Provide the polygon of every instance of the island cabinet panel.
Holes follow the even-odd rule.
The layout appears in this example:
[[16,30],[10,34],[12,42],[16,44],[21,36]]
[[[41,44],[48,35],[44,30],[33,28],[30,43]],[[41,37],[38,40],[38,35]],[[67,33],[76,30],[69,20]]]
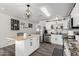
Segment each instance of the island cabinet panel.
[[63,39],[62,35],[51,35],[51,43],[54,44],[63,45]]
[[25,55],[24,46],[24,40],[22,41],[18,41],[14,42],[17,44],[15,44],[15,48],[16,56],[21,56]]
[[34,52],[34,51],[38,49],[40,45],[39,42],[39,37],[37,37],[39,36],[35,37],[23,40],[19,41],[16,41],[16,56],[28,56]]
[[31,49],[32,47],[30,39],[27,40],[26,39],[24,43],[25,45],[24,49],[25,47],[25,55],[30,55],[32,51]]

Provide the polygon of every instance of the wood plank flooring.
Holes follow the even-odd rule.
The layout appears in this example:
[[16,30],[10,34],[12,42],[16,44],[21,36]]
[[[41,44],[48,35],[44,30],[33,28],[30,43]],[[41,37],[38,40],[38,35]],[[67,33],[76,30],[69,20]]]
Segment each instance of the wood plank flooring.
[[0,48],[0,56],[15,56],[15,45],[11,45],[6,47]]
[[[29,56],[52,56],[53,53],[55,48],[62,49],[62,46],[61,46],[54,44],[45,43],[41,43],[40,46],[41,47]],[[0,56],[15,56],[15,45],[11,45],[3,48],[0,48]]]
[[[54,49],[55,48],[62,49],[62,46],[61,46],[54,44],[45,43],[41,43],[40,46],[41,47],[29,56],[52,56]],[[62,52],[61,51],[61,53],[62,53]]]

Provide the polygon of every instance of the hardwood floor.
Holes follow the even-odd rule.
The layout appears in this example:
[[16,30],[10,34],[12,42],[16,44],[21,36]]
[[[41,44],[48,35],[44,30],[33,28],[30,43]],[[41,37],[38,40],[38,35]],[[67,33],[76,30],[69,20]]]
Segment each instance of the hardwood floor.
[[[63,47],[55,44],[44,43],[41,43],[40,46],[41,47],[29,56],[56,56],[54,55],[53,54],[53,53],[55,50],[54,51],[55,48],[59,49],[63,49],[61,48]],[[58,54],[56,51],[55,55],[57,53]],[[61,54],[63,53],[61,52],[60,52]],[[60,56],[60,55],[59,54],[59,56]]]
[[[63,47],[55,44],[44,43],[41,43],[40,46],[41,47],[29,56],[56,56],[54,55],[55,54],[57,54],[57,56],[59,56],[61,55],[58,55],[58,53],[58,52],[55,53],[55,49],[55,48],[59,49],[63,49],[61,48]],[[11,45],[3,48],[0,48],[0,56],[15,56],[15,45]],[[53,54],[53,52],[54,52],[54,54]],[[61,51],[60,53],[62,53]]]
[[0,48],[0,56],[15,56],[15,45],[11,45],[3,48]]

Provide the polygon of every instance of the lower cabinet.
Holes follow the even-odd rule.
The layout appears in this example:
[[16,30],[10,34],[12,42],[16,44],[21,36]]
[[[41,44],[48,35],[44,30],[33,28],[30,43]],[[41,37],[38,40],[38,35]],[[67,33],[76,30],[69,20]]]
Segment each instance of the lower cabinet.
[[32,53],[32,49],[33,43],[32,44],[31,39],[26,39],[28,40],[25,40],[24,44],[26,44],[24,46],[25,50],[24,48],[25,54],[26,56],[30,55]]
[[40,41],[39,43],[39,38],[33,38],[33,41],[31,42],[35,43],[33,45],[34,50],[35,50],[40,47],[39,46]]
[[24,44],[24,40],[20,40],[22,41],[15,41],[15,55],[18,56],[24,56],[25,54]]
[[51,35],[51,43],[54,44],[63,45],[63,39],[62,35]]
[[21,41],[17,41],[16,44],[16,56],[28,56],[34,52],[35,50],[39,48],[39,37],[35,37],[33,38],[28,39]]

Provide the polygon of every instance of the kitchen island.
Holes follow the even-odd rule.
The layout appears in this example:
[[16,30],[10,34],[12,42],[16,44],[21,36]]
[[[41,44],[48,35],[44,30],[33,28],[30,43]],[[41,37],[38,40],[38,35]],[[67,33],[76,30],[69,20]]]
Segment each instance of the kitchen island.
[[24,36],[26,35],[22,36],[17,36],[15,42],[16,46],[15,44],[15,53],[16,51],[15,55],[18,56],[28,56],[32,53],[39,48],[40,45],[39,40],[39,35],[35,34],[30,34],[32,35],[28,35]]

